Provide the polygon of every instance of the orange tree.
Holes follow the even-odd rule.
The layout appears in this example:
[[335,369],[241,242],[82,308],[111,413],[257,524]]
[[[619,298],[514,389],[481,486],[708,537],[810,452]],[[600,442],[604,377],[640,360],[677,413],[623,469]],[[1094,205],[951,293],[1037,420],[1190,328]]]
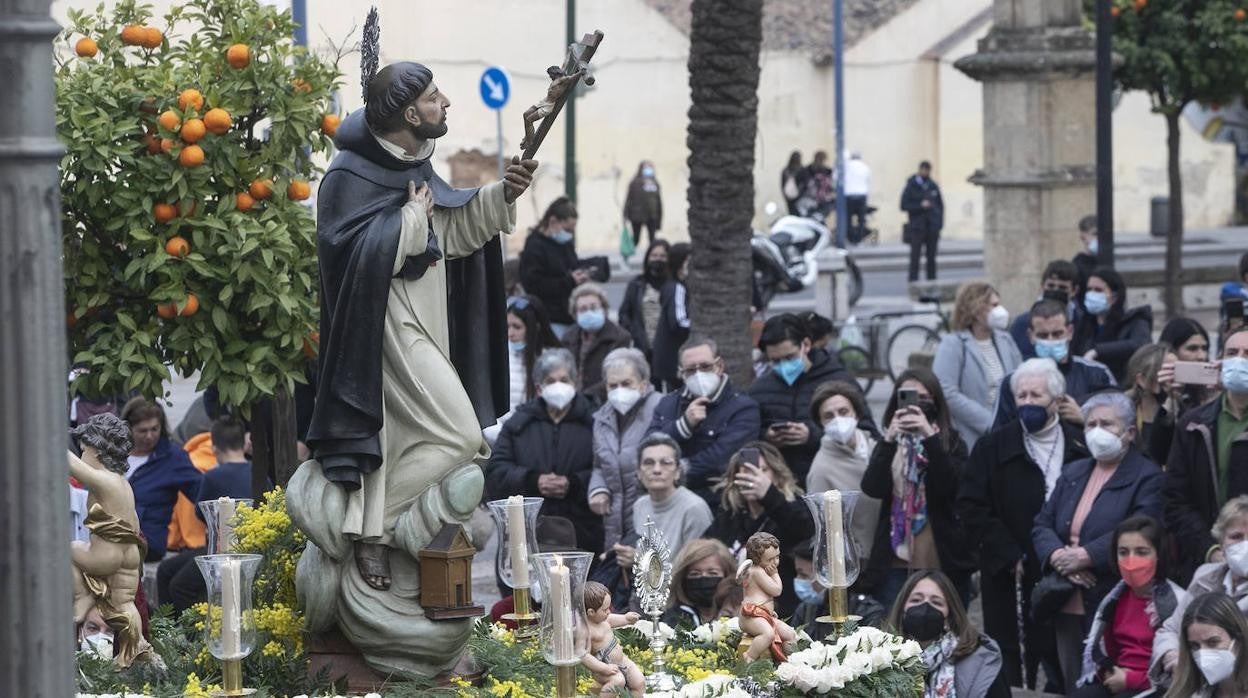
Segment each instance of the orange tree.
[[245,408],[264,397],[290,392],[301,377],[317,319],[317,276],[314,221],[307,205],[316,152],[329,148],[337,117],[328,117],[330,97],[340,78],[334,61],[323,59],[291,43],[294,26],[289,14],[251,0],[189,0],[157,20],[148,5],[122,0],[107,14],[102,3],[94,13],[70,9],[56,76],[57,130],[66,150],[61,167],[64,255],[69,331],[73,362],[88,369],[75,386],[90,395],[112,395],[136,389],[149,397],[161,396],[170,367],[186,377],[199,370],[201,388],[216,385],[224,403]]

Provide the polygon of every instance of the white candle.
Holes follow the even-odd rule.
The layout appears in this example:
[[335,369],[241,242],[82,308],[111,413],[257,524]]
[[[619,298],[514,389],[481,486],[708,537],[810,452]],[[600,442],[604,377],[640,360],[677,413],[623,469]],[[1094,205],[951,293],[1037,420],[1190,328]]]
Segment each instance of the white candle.
[[234,500],[229,497],[220,497],[217,501],[217,550],[211,552],[220,553],[228,553],[233,550],[234,542],[234,533],[232,525],[236,510]]
[[837,490],[830,490],[824,493],[824,506],[828,564],[829,568],[828,575],[831,586],[838,588],[847,587],[846,580],[844,552],[844,538],[841,493]]
[[550,592],[547,602],[552,604],[552,652],[556,662],[565,663],[575,662],[574,650],[571,593],[569,571],[560,558],[556,558],[556,564],[550,571]]
[[508,497],[507,504],[507,530],[509,537],[509,550],[514,588],[530,588],[530,581],[528,565],[528,553],[524,509],[524,497],[519,495]]
[[221,630],[222,654],[224,659],[234,659],[241,658],[241,595],[240,566],[237,560],[226,560],[221,564],[222,584],[222,609]]

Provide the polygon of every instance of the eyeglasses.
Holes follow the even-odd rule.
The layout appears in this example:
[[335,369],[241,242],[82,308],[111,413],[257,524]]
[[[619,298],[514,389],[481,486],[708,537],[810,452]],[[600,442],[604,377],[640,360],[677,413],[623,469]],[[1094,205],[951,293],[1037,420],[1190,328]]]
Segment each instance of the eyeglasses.
[[517,296],[508,300],[507,306],[508,310],[514,309],[522,311],[526,309],[530,306],[529,300],[523,296]]
[[682,368],[680,372],[683,377],[689,377],[699,372],[713,372],[717,369],[719,361],[718,359],[711,362],[704,363]]
[[671,458],[657,459],[648,458],[641,460],[640,465],[644,467],[652,467],[656,465],[661,465],[664,467],[673,467],[677,465],[677,461]]

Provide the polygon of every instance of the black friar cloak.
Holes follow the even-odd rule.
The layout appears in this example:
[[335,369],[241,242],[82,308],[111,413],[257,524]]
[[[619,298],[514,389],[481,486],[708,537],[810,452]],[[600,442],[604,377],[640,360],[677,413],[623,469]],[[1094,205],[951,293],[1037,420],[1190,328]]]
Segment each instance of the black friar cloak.
[[[319,185],[317,233],[321,284],[319,377],[314,411],[306,440],[328,479],[351,489],[359,488],[363,475],[382,467],[382,343],[388,298],[401,227],[401,209],[408,199],[408,181],[430,185],[435,205],[445,208],[461,208],[477,194],[477,189],[453,189],[435,173],[429,160],[403,161],[388,153],[371,133],[360,108],[343,120],[335,138],[339,151]],[[431,228],[429,248],[419,256],[407,257],[399,276],[419,279],[432,264],[446,263],[450,355],[481,424],[464,425],[472,430],[492,424],[508,408],[509,372],[506,356],[506,316],[501,245],[497,238],[467,258],[443,261]]]

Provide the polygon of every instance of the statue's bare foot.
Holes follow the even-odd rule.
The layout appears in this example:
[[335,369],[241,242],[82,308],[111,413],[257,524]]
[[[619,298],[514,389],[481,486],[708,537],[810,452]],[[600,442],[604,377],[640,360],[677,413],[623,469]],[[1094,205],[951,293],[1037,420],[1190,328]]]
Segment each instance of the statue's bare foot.
[[391,582],[389,560],[389,549],[386,545],[356,541],[354,548],[357,568],[364,581],[372,588],[384,591],[390,588]]

